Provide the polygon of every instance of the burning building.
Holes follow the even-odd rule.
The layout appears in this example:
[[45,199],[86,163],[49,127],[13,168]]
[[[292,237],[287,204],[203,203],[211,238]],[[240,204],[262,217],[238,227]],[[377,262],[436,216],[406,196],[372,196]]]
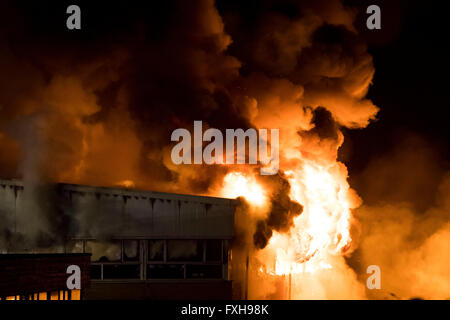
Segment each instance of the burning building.
[[[133,6],[126,3],[104,6],[91,2],[81,5],[82,30],[68,30],[63,22],[64,3],[46,6],[39,2],[1,1],[0,43],[0,177],[5,179],[0,190],[0,250],[14,252],[53,250],[62,253],[91,253],[91,286],[85,297],[149,297],[158,290],[162,297],[182,297],[181,285],[204,298],[207,292],[217,292],[216,298],[232,296],[253,299],[350,299],[408,297],[416,295],[447,297],[450,286],[448,271],[436,257],[448,251],[449,177],[429,163],[437,163],[434,156],[427,157],[428,148],[417,149],[415,143],[407,142],[407,157],[400,150],[391,158],[378,157],[386,147],[403,149],[391,133],[411,112],[410,106],[419,98],[410,94],[424,90],[417,76],[418,47],[414,42],[402,55],[380,54],[368,45],[368,33],[393,36],[384,23],[402,20],[383,13],[383,29],[366,31],[366,7],[351,0],[287,0],[271,1],[203,0],[192,2],[178,0],[163,2],[153,1]],[[279,142],[278,173],[261,176],[262,165],[248,161],[219,161],[233,158],[239,153],[236,149],[214,155],[214,161],[173,161],[170,154],[175,145],[170,136],[179,127],[194,136],[197,120],[202,122],[202,130],[276,130]],[[417,118],[429,117],[425,124],[446,132],[447,125],[435,126],[436,112],[424,112],[423,106],[442,104],[446,97],[437,98],[436,85],[446,94],[446,82],[433,83],[417,109]],[[379,265],[383,273],[382,290],[368,290],[365,285],[369,265]],[[400,96],[383,115],[398,113],[389,122],[377,113],[386,96]],[[389,62],[380,66],[386,76],[379,87],[374,79],[376,58]],[[428,42],[420,48],[436,65],[428,70],[439,70],[447,56],[437,59],[426,50]],[[210,141],[200,140],[184,150],[188,159]],[[399,73],[393,84],[390,74],[404,61],[410,61]],[[406,265],[422,266],[405,273]],[[410,205],[420,199],[420,211]],[[405,90],[399,95],[396,87],[403,85]],[[405,124],[411,128],[422,120]],[[359,183],[351,180],[360,172]],[[385,8],[400,7],[384,3]]]
[[[202,283],[229,286],[226,264],[232,265],[230,278],[241,284],[240,296],[250,298],[361,297],[361,286],[343,258],[352,250],[352,212],[361,202],[347,182],[347,168],[338,159],[338,151],[344,140],[342,128],[363,128],[376,118],[378,109],[366,96],[374,74],[373,60],[354,28],[355,11],[338,1],[288,1],[282,6],[263,3],[254,18],[251,10],[240,12],[240,2],[222,3],[204,0],[192,4],[176,1],[147,10],[132,7],[110,6],[111,15],[96,6],[86,7],[92,18],[98,13],[111,20],[114,29],[116,18],[131,10],[118,33],[120,37],[112,41],[111,31],[91,20],[89,35],[76,40],[48,29],[11,28],[0,35],[5,39],[0,61],[8,61],[3,74],[24,74],[14,79],[2,78],[1,106],[7,108],[0,114],[0,175],[5,178],[20,177],[22,183],[5,182],[2,218],[0,241],[4,247],[27,248],[53,246],[71,237],[68,251],[92,253],[92,283],[126,277],[143,282],[149,277],[178,278],[215,278],[220,281]],[[224,164],[177,165],[170,157],[171,133],[179,127],[193,132],[192,124],[201,119],[204,129],[276,129],[279,134],[279,173],[262,177],[260,165]],[[344,294],[330,293],[322,286],[337,277],[346,284]],[[21,20],[10,19],[31,9],[6,5],[6,22],[13,24]],[[307,287],[297,285],[311,271],[323,278],[312,277],[313,294],[301,290]],[[166,192],[162,194],[114,189],[119,185]],[[279,279],[290,275],[293,290],[285,290]],[[110,292],[103,282],[89,293]],[[145,284],[139,283],[130,294],[145,291]],[[233,236],[231,264],[226,256]],[[64,181],[57,192],[47,186]],[[239,202],[209,197],[242,198]],[[112,189],[85,187],[79,185],[106,186]],[[191,193],[199,196],[180,196],[172,193]],[[228,150],[224,157],[234,157],[234,150]],[[33,17],[43,8],[32,9]],[[134,19],[143,19],[145,28]],[[73,54],[81,48],[85,55]],[[41,50],[27,50],[35,46]]]
[[[53,203],[61,215],[66,217],[64,239],[59,243],[53,239],[51,244],[37,243],[20,248],[20,244],[12,243],[10,248],[3,248],[7,253],[16,252],[41,253],[41,252],[66,254],[69,260],[72,254],[90,254],[90,283],[84,282],[83,299],[231,299],[232,290],[229,274],[229,241],[233,238],[236,200],[109,188],[100,188],[76,185],[61,184],[56,186]],[[12,234],[19,232],[21,216],[27,215],[24,197],[24,187],[20,181],[2,181],[0,189],[0,211],[10,223],[8,228]],[[43,265],[40,269],[43,274],[39,283],[45,282],[45,272],[52,272]],[[9,275],[2,272],[0,279]],[[21,295],[26,287],[16,292]],[[13,256],[6,254],[3,260]],[[77,264],[76,258],[70,264]],[[15,264],[10,264],[13,271]],[[29,259],[35,255],[28,255]]]

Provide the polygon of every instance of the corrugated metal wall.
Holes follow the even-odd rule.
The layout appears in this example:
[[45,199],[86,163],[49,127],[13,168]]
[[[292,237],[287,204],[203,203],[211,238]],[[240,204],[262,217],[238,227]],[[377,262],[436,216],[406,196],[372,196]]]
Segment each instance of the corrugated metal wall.
[[[175,239],[179,238],[202,239],[230,239],[233,235],[236,200],[197,196],[107,188],[100,188],[87,186],[60,184],[57,188],[57,205],[70,219],[69,236],[82,238],[95,237],[99,235],[127,238],[160,238]],[[25,215],[29,214],[30,207],[23,205],[24,188],[21,181],[0,180],[0,217],[3,229],[7,227],[10,231],[27,229],[17,225],[18,221],[25,224],[27,219],[19,219]]]

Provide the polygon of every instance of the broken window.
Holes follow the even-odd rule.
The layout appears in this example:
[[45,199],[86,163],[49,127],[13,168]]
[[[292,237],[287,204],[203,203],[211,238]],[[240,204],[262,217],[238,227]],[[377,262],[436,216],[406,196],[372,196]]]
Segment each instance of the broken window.
[[123,244],[124,252],[124,261],[139,261],[139,241],[135,240],[124,240]]
[[163,261],[164,259],[164,240],[149,240],[148,243],[148,260],[151,261]]
[[203,261],[203,242],[199,240],[168,240],[167,247],[168,245],[167,252],[167,261]]
[[140,279],[141,275],[140,267],[141,265],[139,240],[114,240],[106,242],[95,241],[87,240],[85,246],[85,251],[92,253],[91,262],[91,279],[95,280],[114,279]]
[[122,250],[120,241],[113,240],[113,241],[104,242],[96,241],[86,241],[86,247],[85,251],[92,254],[91,261],[96,262],[117,262],[121,261],[121,254]]

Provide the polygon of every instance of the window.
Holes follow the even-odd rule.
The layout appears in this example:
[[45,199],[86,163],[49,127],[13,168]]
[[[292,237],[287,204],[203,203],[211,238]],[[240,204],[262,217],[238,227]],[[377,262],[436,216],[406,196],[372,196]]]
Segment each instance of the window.
[[86,252],[92,254],[90,276],[91,280],[162,279],[220,279],[227,276],[223,272],[223,264],[228,262],[227,251],[223,240],[211,239],[206,240],[188,239],[121,240],[99,241],[98,240],[73,240],[68,242],[65,247],[67,252]]
[[59,293],[58,291],[54,291],[50,293],[50,300],[59,300]]
[[199,262],[203,260],[203,242],[198,240],[167,240],[167,261],[194,261]]
[[123,257],[124,261],[139,261],[139,241],[135,240],[124,240],[123,245],[124,253]]
[[85,252],[91,253],[91,280],[97,280],[120,279],[140,279],[141,277],[140,244],[139,240],[121,240],[101,241],[87,240],[85,246]]
[[140,279],[140,264],[104,264],[103,267],[103,279]]
[[222,266],[220,265],[187,265],[187,267],[186,278],[199,279],[218,279],[222,278]]
[[148,240],[148,246],[146,276],[147,279],[221,279],[223,276],[223,261],[228,261],[223,259],[223,240]]
[[222,256],[222,241],[220,240],[207,240],[206,243],[206,261],[211,262],[221,262]]
[[147,278],[150,279],[184,279],[184,270],[185,266],[182,264],[149,264],[147,267]]
[[85,251],[92,254],[91,261],[96,262],[117,262],[121,261],[121,252],[122,250],[120,241],[98,242],[100,241],[86,241],[86,247]]
[[148,260],[151,261],[164,261],[164,240],[149,240],[148,243]]
[[91,280],[98,280],[102,279],[102,265],[98,264],[99,265],[93,264],[91,264],[90,271],[90,276]]

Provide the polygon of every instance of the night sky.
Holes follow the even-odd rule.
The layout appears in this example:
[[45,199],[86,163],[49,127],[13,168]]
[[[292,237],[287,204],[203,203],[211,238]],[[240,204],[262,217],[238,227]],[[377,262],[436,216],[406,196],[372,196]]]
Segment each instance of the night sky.
[[381,8],[385,8],[387,12],[384,17],[382,30],[373,31],[365,30],[363,34],[369,44],[369,52],[373,55],[376,70],[369,96],[380,107],[379,120],[361,132],[350,135],[358,146],[369,144],[373,146],[373,150],[368,150],[367,158],[376,153],[383,152],[392,147],[396,140],[391,138],[403,131],[410,131],[419,134],[425,138],[433,145],[439,148],[443,158],[448,157],[449,134],[447,118],[449,103],[446,98],[448,87],[446,76],[449,72],[449,47],[446,40],[449,28],[446,24],[445,13],[441,6],[430,3],[425,4],[419,1],[379,1]]
[[[450,140],[448,120],[449,109],[448,90],[448,75],[450,71],[448,37],[449,28],[445,18],[446,14],[441,3],[417,1],[377,1],[384,14],[382,30],[372,31],[361,28],[363,22],[361,14],[358,23],[369,45],[369,52],[373,55],[376,72],[368,95],[380,109],[377,121],[360,131],[348,131],[341,155],[344,161],[348,164],[351,182],[366,201],[375,201],[365,186],[369,183],[367,179],[358,175],[365,170],[372,159],[389,158],[395,159],[398,171],[392,170],[386,180],[386,187],[396,180],[399,185],[411,184],[414,191],[395,200],[415,201],[419,208],[424,208],[433,201],[435,191],[444,172],[449,169],[449,150]],[[407,178],[399,172],[402,167],[409,167],[410,162],[422,157],[425,152],[429,175],[421,179],[414,177],[414,171],[409,173]],[[391,156],[401,149],[409,151],[417,156]],[[413,194],[420,194],[425,199],[414,198]],[[390,195],[382,194],[388,199]]]

